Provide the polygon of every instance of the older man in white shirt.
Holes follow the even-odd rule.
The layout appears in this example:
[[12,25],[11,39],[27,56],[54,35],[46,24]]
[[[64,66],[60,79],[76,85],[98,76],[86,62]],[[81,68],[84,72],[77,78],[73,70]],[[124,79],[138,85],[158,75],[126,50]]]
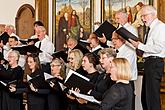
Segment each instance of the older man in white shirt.
[[37,36],[39,39],[39,41],[35,43],[36,48],[37,47],[42,51],[39,55],[39,57],[41,64],[50,63],[52,59],[51,55],[52,55],[55,49],[54,45],[50,40],[46,38],[46,29],[42,26],[38,26],[37,29]]
[[129,39],[134,46],[135,47],[143,51],[145,51],[144,52],[143,56],[145,60],[144,65],[144,73],[142,85],[142,102],[143,110],[160,110],[160,84],[162,75],[164,72],[164,63],[163,59],[165,56],[165,38],[164,36],[165,24],[158,19],[157,16],[157,10],[152,6],[145,6],[140,10],[142,21],[146,24],[144,25],[149,26],[150,30],[147,34],[146,32],[145,41],[147,41],[143,43],[139,41],[137,41],[137,42],[130,39]]

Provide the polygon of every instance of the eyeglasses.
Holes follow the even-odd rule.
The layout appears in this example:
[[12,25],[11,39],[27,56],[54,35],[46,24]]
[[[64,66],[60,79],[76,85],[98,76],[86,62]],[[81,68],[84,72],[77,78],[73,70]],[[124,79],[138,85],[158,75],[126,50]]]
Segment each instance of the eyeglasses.
[[61,65],[50,64],[51,67],[59,66]]
[[68,60],[73,60],[75,58],[69,57],[68,56]]

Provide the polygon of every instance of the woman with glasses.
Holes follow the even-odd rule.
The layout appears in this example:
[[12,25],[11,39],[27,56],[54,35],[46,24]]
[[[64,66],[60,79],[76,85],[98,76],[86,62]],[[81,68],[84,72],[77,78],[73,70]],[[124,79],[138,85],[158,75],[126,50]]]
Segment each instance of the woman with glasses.
[[49,83],[50,85],[50,93],[48,95],[48,109],[51,110],[66,110],[67,108],[67,101],[66,96],[63,91],[62,89],[63,85],[62,84],[64,81],[63,82],[65,75],[64,76],[65,70],[65,66],[63,62],[61,62],[63,61],[57,58],[56,58],[54,59],[53,59],[50,65],[51,67],[51,75],[55,77],[55,79],[54,77],[52,81],[51,79]]
[[[73,49],[75,50],[71,50],[68,54],[68,58],[67,71],[70,69],[73,69],[71,70],[75,71],[80,74],[84,76],[86,75],[86,73],[83,69],[81,65],[82,63],[83,53],[78,49]],[[78,103],[75,97],[70,94],[67,94],[69,106],[68,105],[69,108],[67,109],[73,110],[77,110],[77,107]],[[76,88],[72,88],[73,90]],[[71,89],[70,87],[69,89]]]
[[80,51],[82,50],[76,49],[72,50],[68,53],[68,60],[67,69],[72,69],[72,70],[77,72],[82,75],[86,75],[86,73],[83,69],[81,65],[82,63],[83,53]]
[[9,64],[9,66],[7,70],[1,68],[0,71],[0,80],[7,84],[11,83],[9,82],[14,82],[8,86],[9,85],[3,85],[5,86],[1,88],[2,94],[2,95],[1,99],[0,99],[2,103],[2,107],[0,109],[5,110],[22,110],[23,108],[23,99],[22,94],[17,93],[17,90],[16,89],[18,86],[22,81],[23,76],[23,72],[22,68],[18,65],[19,53],[18,51],[10,51],[8,54],[7,60]]

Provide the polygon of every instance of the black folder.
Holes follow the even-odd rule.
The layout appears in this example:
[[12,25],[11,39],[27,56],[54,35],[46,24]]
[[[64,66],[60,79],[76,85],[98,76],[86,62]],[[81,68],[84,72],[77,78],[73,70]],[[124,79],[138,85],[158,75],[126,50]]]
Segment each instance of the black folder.
[[58,51],[52,54],[52,57],[55,58],[60,58],[58,59],[62,58],[66,63],[67,61],[68,54],[64,51],[62,50],[60,51]]
[[14,50],[20,51],[18,52],[22,55],[27,55],[27,52],[32,53],[38,53],[42,52],[40,49],[33,45],[28,45],[24,46],[12,47],[13,51]]
[[14,81],[0,81],[1,84],[7,87],[12,84],[15,85],[17,85],[17,80],[12,80]]
[[76,72],[72,70],[70,70],[66,79],[64,82],[64,85],[69,88],[72,89],[70,88],[76,89],[74,88],[79,88],[80,89],[80,93],[88,94],[86,93],[88,92],[90,92],[88,91],[94,88],[94,86],[90,81],[89,83],[89,79],[84,76],[83,76]]
[[40,40],[37,38],[30,38],[28,39],[20,39],[19,41],[23,44],[27,44],[29,42],[33,41],[35,43]]
[[111,24],[111,23],[106,20],[106,21],[103,22],[94,33],[99,37],[102,37],[103,32],[104,34],[106,38],[106,39],[111,40],[112,34],[116,29],[116,27]]
[[0,40],[2,40],[4,45],[6,45],[6,43],[7,43],[10,36],[9,36],[7,32],[4,32],[2,35],[1,33]]
[[45,89],[49,88],[49,85],[45,82],[44,77],[43,75],[36,75],[36,76],[32,78],[32,76],[30,80],[27,81],[30,83],[32,83],[35,88],[40,89]]
[[133,34],[123,27],[120,27],[120,28],[116,30],[116,33],[120,35],[121,37],[128,41],[130,40],[128,40],[129,38],[135,41],[139,41],[139,38],[137,37]]

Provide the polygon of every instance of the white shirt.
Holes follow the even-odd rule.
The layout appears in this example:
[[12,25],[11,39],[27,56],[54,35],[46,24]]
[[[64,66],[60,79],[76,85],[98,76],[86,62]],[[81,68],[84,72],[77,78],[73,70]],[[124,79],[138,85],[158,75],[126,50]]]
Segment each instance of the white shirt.
[[151,24],[149,27],[150,27],[150,29],[147,40],[146,44],[141,43],[138,45],[138,49],[143,50],[144,52],[143,57],[154,56],[158,56],[164,58],[165,56],[165,24],[159,20],[157,19],[155,19]]
[[52,56],[51,56],[54,52],[55,48],[53,43],[45,37],[45,38],[41,41],[36,42],[35,45],[35,46],[39,48],[39,46],[40,42],[41,42],[41,45],[40,50],[43,52],[39,53],[39,57],[41,64],[48,63],[50,63],[52,60]]
[[99,49],[103,49],[103,47],[101,47],[101,45],[96,46],[98,47],[92,48],[91,52],[93,52]]
[[[136,28],[129,23],[126,23],[125,25],[124,23],[123,27],[133,34],[138,37],[138,32],[137,28]],[[131,47],[134,48],[135,48],[132,44],[127,41],[126,40],[126,44]],[[112,45],[111,41],[107,41],[107,45],[109,46],[113,46]],[[122,27],[122,25],[119,25],[119,28]]]
[[137,78],[138,73],[137,68],[137,59],[136,50],[131,47],[130,47],[125,44],[123,44],[118,50],[119,52],[117,54],[117,58],[126,58],[129,62],[131,66],[132,74],[132,79],[130,80],[136,80]]

